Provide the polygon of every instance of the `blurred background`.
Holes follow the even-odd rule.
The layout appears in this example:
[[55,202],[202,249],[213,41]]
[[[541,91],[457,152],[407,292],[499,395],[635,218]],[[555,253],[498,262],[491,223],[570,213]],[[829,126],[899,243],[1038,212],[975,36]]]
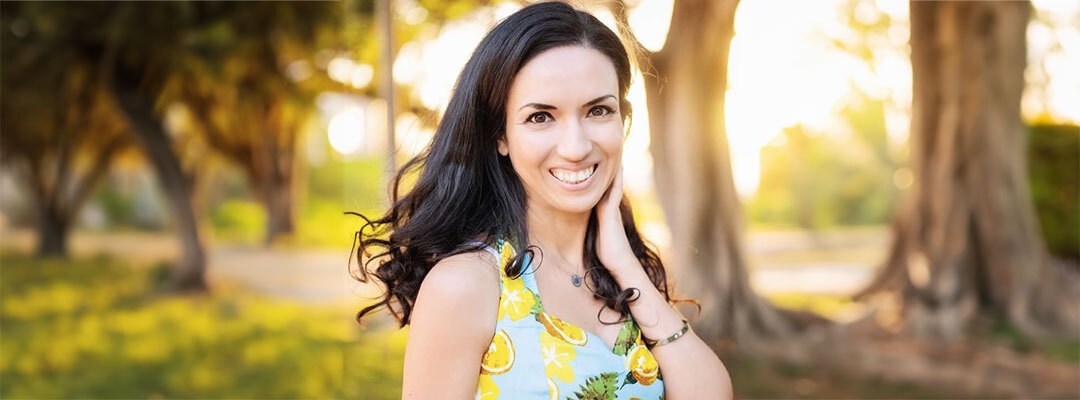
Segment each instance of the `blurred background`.
[[[727,362],[740,398],[1080,397],[1080,335],[1064,317],[1080,308],[1075,282],[1080,266],[1080,5],[1074,0],[1037,0],[1008,10],[991,1],[976,28],[996,32],[980,41],[949,41],[948,26],[965,33],[964,9],[921,10],[900,0],[584,1],[574,3],[640,44],[644,58],[629,95],[636,113],[625,147],[626,186],[645,236],[661,250],[679,290],[702,301],[705,315],[695,326]],[[384,312],[357,325],[354,314],[383,289],[350,278],[350,247],[362,221],[345,211],[377,216],[387,208],[389,173],[426,147],[462,66],[488,28],[529,2],[465,0],[347,0],[332,2],[2,2],[0,10],[0,398],[399,398],[406,330]],[[945,150],[926,138],[972,135],[926,110],[949,109],[949,97],[932,107],[912,87],[967,87],[969,82],[1018,88],[1014,91],[987,89],[953,103],[966,119],[1001,121],[999,153]],[[683,142],[714,150],[693,156],[689,171],[650,142],[679,134],[664,113],[681,103],[671,97],[649,113],[661,79],[676,89],[683,82],[711,82],[702,114],[723,116],[690,127]],[[740,325],[718,311],[725,304],[756,310],[717,293],[750,293],[767,310],[749,312],[796,322]],[[969,48],[990,48],[967,74],[928,79]],[[1010,212],[988,213],[977,205],[940,213],[921,208],[963,203],[965,197],[999,199]],[[736,245],[728,249],[686,239],[696,219]],[[940,53],[913,64],[915,32],[932,25],[925,43],[938,43]],[[695,53],[688,37],[715,35],[724,51]],[[794,344],[782,354],[754,350],[755,335]],[[700,276],[740,276],[726,288],[688,286]],[[696,173],[715,179],[693,187],[657,177]],[[993,55],[1017,47],[1027,55],[1001,68]],[[725,256],[696,269],[691,247]],[[670,73],[673,64],[698,57],[696,73]],[[936,194],[967,182],[973,178],[984,191]],[[678,214],[685,200],[717,213]],[[844,348],[822,362],[812,348]],[[913,130],[913,116],[941,131]],[[945,308],[936,296],[969,299]],[[920,254],[903,260],[900,274],[892,273],[898,255]],[[1054,281],[1065,289],[1042,291],[1041,281]],[[671,23],[688,15],[708,16],[688,23]],[[1002,109],[1023,123],[1013,129]],[[957,180],[927,182],[941,173]],[[1017,29],[992,30],[1013,20]],[[970,208],[970,219],[951,219]]]

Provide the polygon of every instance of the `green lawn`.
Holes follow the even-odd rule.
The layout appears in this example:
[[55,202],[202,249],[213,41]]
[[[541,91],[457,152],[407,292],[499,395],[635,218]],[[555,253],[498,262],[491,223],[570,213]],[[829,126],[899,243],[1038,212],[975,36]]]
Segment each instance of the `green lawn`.
[[[365,322],[369,328],[361,331],[353,319],[357,307],[314,306],[270,299],[226,285],[218,285],[215,294],[185,297],[161,292],[167,266],[134,266],[117,258],[95,257],[70,260],[42,260],[5,250],[0,255],[0,398],[340,398],[377,400],[399,398],[406,333],[383,315]],[[809,367],[766,364],[753,360],[728,359],[727,363],[740,398],[808,397],[813,398],[896,398],[933,397],[944,394],[938,389],[872,380],[860,380]],[[850,301],[839,297],[780,294],[769,298],[779,305],[812,310],[829,315],[852,305]],[[992,327],[996,335],[1071,362],[1077,362],[1076,341],[1032,343],[1006,327]]]
[[268,299],[234,290],[205,296],[162,295],[158,289],[164,267],[134,268],[114,258],[98,257],[71,261],[41,260],[7,252],[0,255],[0,398],[393,398],[400,385],[400,361],[404,343],[402,331],[360,333],[354,321],[352,308],[316,307]]

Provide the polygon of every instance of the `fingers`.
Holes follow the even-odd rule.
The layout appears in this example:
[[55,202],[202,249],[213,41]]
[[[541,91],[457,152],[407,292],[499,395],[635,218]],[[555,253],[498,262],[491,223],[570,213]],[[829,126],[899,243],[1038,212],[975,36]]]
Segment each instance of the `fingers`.
[[623,169],[621,165],[612,182],[612,183],[603,200],[605,207],[618,214],[618,208],[623,196]]

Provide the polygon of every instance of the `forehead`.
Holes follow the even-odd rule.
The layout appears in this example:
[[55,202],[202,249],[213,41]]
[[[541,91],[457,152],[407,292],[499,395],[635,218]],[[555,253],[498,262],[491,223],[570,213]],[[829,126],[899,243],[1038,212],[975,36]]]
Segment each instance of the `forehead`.
[[607,56],[597,50],[581,46],[563,46],[546,50],[533,58],[515,75],[508,100],[512,110],[516,109],[515,104],[538,102],[555,105],[561,102],[586,102],[600,96],[608,94],[618,96],[618,80],[614,65]]

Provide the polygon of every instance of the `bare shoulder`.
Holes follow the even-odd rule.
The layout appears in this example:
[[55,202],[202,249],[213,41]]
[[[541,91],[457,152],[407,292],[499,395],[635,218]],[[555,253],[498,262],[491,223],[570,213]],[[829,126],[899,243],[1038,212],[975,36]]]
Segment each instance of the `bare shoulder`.
[[494,256],[483,251],[452,256],[438,262],[423,280],[410,317],[410,330],[405,356],[403,382],[403,398],[411,399],[450,398],[471,398],[475,391],[482,357],[489,347],[495,329],[499,302],[499,277]]
[[[418,303],[421,297],[428,297],[424,300],[434,300],[438,302],[451,302],[482,303],[493,298],[496,305],[499,291],[499,275],[494,256],[484,251],[477,251],[447,257],[436,264],[423,280],[418,298]],[[478,306],[483,304],[472,304]]]

